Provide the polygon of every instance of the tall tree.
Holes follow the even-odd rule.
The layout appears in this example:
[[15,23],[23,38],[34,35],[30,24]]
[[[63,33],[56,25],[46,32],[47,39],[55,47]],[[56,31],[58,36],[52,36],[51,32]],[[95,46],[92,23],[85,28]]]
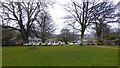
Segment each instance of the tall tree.
[[71,36],[73,41],[72,42],[74,45],[76,41],[76,40],[80,37],[76,38],[77,37],[77,33],[80,31],[76,29],[77,25],[76,27],[76,22],[72,21],[70,22],[72,23],[67,22],[68,25],[66,25],[70,27],[67,27],[71,30],[69,30],[72,35]]
[[[49,13],[45,12],[47,11],[42,11],[38,17],[37,16],[36,24],[33,25],[35,25],[33,31],[33,32],[36,36],[41,38],[42,42],[45,43],[48,38],[53,34],[56,29],[55,27],[55,23],[53,22],[52,18]],[[36,27],[37,27],[37,28],[36,29]]]
[[[76,28],[75,29],[79,30],[81,33],[81,38],[80,36],[81,40],[81,44],[83,44],[83,40],[85,32],[85,31],[90,24],[91,11],[91,7],[94,3],[93,1],[92,5],[89,0],[86,0],[81,3],[81,4],[77,2],[73,1],[71,5],[69,6],[70,5],[66,6],[65,7],[66,11],[67,11],[71,14],[66,17],[64,18],[66,18],[70,21],[73,20],[79,24],[80,25],[80,29]],[[72,24],[72,23],[71,22],[71,24]]]
[[90,9],[92,9],[92,13],[91,11],[93,18],[92,16],[92,21],[95,25],[96,34],[98,38],[98,42],[102,42],[101,43],[103,42],[103,37],[102,39],[103,34],[107,31],[104,30],[108,29],[107,26],[108,28],[108,23],[111,23],[116,22],[115,17],[115,12],[114,14],[115,6],[113,4],[107,1],[103,1],[95,5]]
[[73,41],[72,34],[69,29],[65,28],[64,27],[61,31],[61,34],[59,36],[61,37],[58,39],[66,44],[68,44],[68,43]]
[[21,32],[21,34],[23,38],[24,43],[25,43],[29,42],[28,38],[31,32],[32,24],[33,26],[34,21],[36,21],[36,19],[41,11],[45,9],[43,8],[45,8],[47,4],[45,3],[43,2],[45,1],[40,0],[42,1],[34,2],[11,2],[13,1],[7,2],[1,2],[1,6],[0,8],[3,9],[4,12],[1,13],[4,15],[4,21],[3,25],[4,24],[3,28],[11,28],[15,30],[19,30],[17,31]]

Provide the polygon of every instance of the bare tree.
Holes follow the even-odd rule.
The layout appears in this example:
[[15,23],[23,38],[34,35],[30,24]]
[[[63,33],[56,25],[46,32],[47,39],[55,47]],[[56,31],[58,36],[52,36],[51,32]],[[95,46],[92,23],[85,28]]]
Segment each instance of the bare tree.
[[[35,25],[34,23],[35,27],[33,30],[33,32],[38,38],[39,36],[44,44],[46,40],[53,34],[56,29],[55,27],[55,23],[53,22],[52,18],[48,12],[44,11],[43,10],[37,18],[36,23]],[[36,27],[37,27],[37,28],[36,29]]]
[[[80,29],[76,28],[75,29],[79,30],[81,33],[81,38],[80,36],[81,40],[81,44],[83,44],[83,39],[86,28],[90,25],[90,18],[91,12],[90,14],[91,8],[92,7],[88,7],[92,5],[90,4],[89,0],[87,0],[85,1],[80,4],[77,2],[73,1],[71,5],[69,6],[70,5],[66,6],[65,7],[66,11],[68,11],[71,15],[66,16],[68,17],[64,17],[70,20],[69,21],[73,20],[78,23],[79,23],[80,27]],[[71,24],[72,24],[72,23],[71,22]]]
[[114,23],[118,21],[116,20],[115,19],[116,14],[114,13],[115,7],[113,4],[107,1],[103,1],[97,4],[90,9],[92,9],[92,13],[91,11],[93,18],[92,16],[92,20],[95,25],[96,34],[98,38],[98,42],[103,43],[103,37],[102,39],[103,34],[107,31],[105,31],[107,28],[109,23]]
[[72,33],[71,33],[69,29],[65,28],[64,27],[61,31],[61,35],[60,33],[59,38],[58,40],[64,42],[65,44],[69,44],[68,43],[73,41]]
[[[68,11],[71,15],[66,16],[68,17],[64,17],[70,21],[74,20],[75,21],[78,23],[79,23],[80,27],[80,29],[76,28],[74,29],[80,30],[81,34],[81,42],[83,42],[83,39],[86,28],[90,25],[92,25],[92,23],[94,23],[96,27],[95,26],[97,37],[98,37],[98,41],[99,41],[103,40],[101,39],[103,31],[104,29],[105,31],[106,24],[107,26],[109,22],[110,23],[116,22],[120,19],[117,19],[117,21],[115,16],[119,15],[117,13],[117,15],[114,13],[115,7],[116,6],[111,3],[107,1],[105,1],[99,2],[94,0],[90,1],[88,0],[84,0],[86,1],[82,2],[82,4],[81,4],[77,2],[73,1],[71,5],[65,6],[66,11]],[[71,25],[72,27],[72,22]]]
[[76,23],[77,22],[71,21],[71,23],[67,22],[68,25],[66,25],[70,27],[67,27],[71,30],[69,30],[72,35],[71,34],[72,40],[72,42],[74,45],[77,39],[76,36],[77,38],[77,32],[78,34],[79,30],[76,30],[76,26],[77,28]]
[[21,34],[23,38],[24,43],[25,43],[29,42],[28,38],[31,32],[31,31],[34,21],[36,21],[36,19],[38,15],[46,6],[46,4],[41,0],[38,2],[11,2],[13,1],[8,2],[4,3],[6,2],[1,2],[1,8],[5,11],[3,12],[2,12],[4,16],[4,21],[3,25],[4,24],[3,28],[11,28],[15,30],[18,30]]

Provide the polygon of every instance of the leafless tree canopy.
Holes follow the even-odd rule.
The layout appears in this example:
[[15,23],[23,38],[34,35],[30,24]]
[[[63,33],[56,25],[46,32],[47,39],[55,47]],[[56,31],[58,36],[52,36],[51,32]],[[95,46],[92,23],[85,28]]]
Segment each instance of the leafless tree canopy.
[[[23,1],[18,1],[14,2],[9,0],[10,1],[4,2],[0,2],[0,21],[2,22],[2,26],[3,28],[7,28],[19,31],[21,33],[24,43],[30,42],[29,41],[29,37],[34,35],[35,36],[41,38],[42,42],[44,43],[50,36],[55,30],[55,25],[51,16],[48,10],[48,5],[53,5],[51,4],[55,3],[50,0],[41,0]],[[65,18],[69,24],[71,27],[72,25],[73,32],[73,36],[75,31],[73,30],[75,30],[79,31],[81,34],[80,36],[81,40],[81,44],[83,44],[83,41],[86,29],[90,28],[88,27],[93,27],[96,33],[97,39],[100,42],[102,42],[103,38],[104,37],[106,36],[106,32],[110,30],[110,27],[107,25],[110,23],[120,23],[120,19],[119,4],[115,5],[107,0],[100,1],[98,0],[91,0],[77,1],[73,1],[71,0],[71,3],[64,5],[65,10],[68,12],[66,17]],[[115,10],[118,9],[118,12]],[[68,30],[64,30],[62,31],[67,31]],[[78,27],[75,26],[78,25]],[[63,33],[65,32],[61,32]]]
[[[12,28],[12,29],[20,31],[22,36],[25,43],[29,41],[28,38],[30,35],[30,34],[33,30],[33,26],[34,26],[37,20],[38,23],[38,20],[42,23],[46,22],[42,20],[44,20],[42,17],[39,16],[42,16],[41,12],[46,11],[47,14],[47,10],[48,0],[46,4],[46,2],[43,1],[45,0],[41,0],[37,2],[11,2],[13,1],[7,2],[2,2],[1,1],[0,6],[1,4],[0,9],[2,9],[3,23],[2,22],[3,28]],[[49,22],[51,22],[50,19],[51,19],[50,17]],[[44,17],[46,20],[45,16]],[[40,18],[41,20],[39,20]],[[48,23],[47,21],[46,23]],[[52,23],[51,25],[53,25]]]
[[[108,23],[113,23],[118,22],[117,16],[116,15],[114,11],[115,11],[115,5],[108,1],[105,1],[99,2],[96,0],[90,0],[92,1],[87,0],[80,3],[76,2],[77,1],[72,1],[71,4],[65,5],[65,10],[69,12],[69,13],[71,13],[64,18],[69,20],[67,21],[73,21],[77,23],[79,23],[80,27],[80,29],[77,28],[79,27],[74,28],[80,31],[81,33],[81,42],[84,36],[85,31],[88,27],[89,26],[94,24],[96,25],[95,30],[96,28],[96,33],[98,37],[99,42],[101,38],[100,38],[104,28],[106,28],[106,25],[108,25]],[[73,23],[70,23],[72,27],[73,27],[72,24]]]
[[55,25],[52,19],[52,18],[49,13],[45,12],[47,11],[42,11],[37,18],[36,23],[37,24],[34,24],[33,28],[34,26],[34,28],[32,32],[38,37],[40,37],[43,43],[45,43],[45,41],[50,37],[48,36],[52,36],[51,35],[55,30],[55,28],[56,30]]
[[[72,15],[68,15],[67,18],[71,19],[69,20],[73,20],[78,23],[79,23],[79,24],[81,28],[79,29],[81,33],[81,42],[83,40],[84,34],[87,27],[88,25],[89,27],[91,14],[91,9],[90,8],[92,7],[88,7],[91,5],[88,0],[81,3],[81,4],[77,2],[74,1],[73,0],[71,5],[64,6],[67,7],[65,9]],[[75,29],[77,29],[76,27]]]

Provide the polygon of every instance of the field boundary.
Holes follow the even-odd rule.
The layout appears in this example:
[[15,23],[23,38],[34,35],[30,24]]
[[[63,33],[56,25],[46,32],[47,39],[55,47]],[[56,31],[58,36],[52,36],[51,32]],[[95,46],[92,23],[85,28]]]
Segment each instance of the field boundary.
[[90,46],[93,47],[105,48],[117,49],[120,49],[119,47],[115,47],[105,46]]

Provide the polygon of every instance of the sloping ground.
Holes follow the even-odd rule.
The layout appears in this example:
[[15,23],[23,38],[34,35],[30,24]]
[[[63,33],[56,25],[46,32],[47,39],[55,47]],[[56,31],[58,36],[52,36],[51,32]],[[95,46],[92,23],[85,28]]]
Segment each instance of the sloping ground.
[[13,46],[15,47],[3,47],[3,53],[2,51],[3,59],[3,66],[118,66],[118,49],[108,48],[97,47],[87,46],[36,46],[36,48],[31,47],[27,46],[15,46],[17,47]]

